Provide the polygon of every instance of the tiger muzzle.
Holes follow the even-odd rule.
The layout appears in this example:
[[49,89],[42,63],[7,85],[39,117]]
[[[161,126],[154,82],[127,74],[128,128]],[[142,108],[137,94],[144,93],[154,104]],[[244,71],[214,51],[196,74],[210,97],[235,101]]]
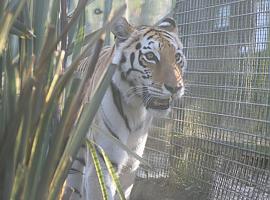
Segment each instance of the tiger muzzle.
[[150,102],[148,102],[148,104],[146,108],[148,109],[148,108],[160,110],[167,110],[170,106],[172,102],[171,98],[169,99],[168,99],[152,98]]
[[173,94],[175,94],[183,87],[180,86],[178,87],[174,87],[164,84],[165,88],[170,92]]

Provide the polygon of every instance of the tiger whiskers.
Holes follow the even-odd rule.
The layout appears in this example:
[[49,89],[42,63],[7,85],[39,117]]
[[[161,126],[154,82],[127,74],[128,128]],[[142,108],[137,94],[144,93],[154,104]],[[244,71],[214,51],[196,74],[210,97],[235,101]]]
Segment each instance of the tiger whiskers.
[[156,93],[156,91],[152,91],[150,90],[151,93],[148,92],[150,91],[140,90],[135,90],[137,91],[133,91],[135,92],[131,94],[127,94],[127,98],[125,98],[129,101],[135,97],[136,96],[141,96],[143,98],[143,102],[144,100],[147,96],[152,97],[163,99],[167,99],[171,97],[169,96],[167,96],[160,92]]
[[147,107],[148,104],[149,106],[149,101],[150,103],[153,98],[152,96],[148,95],[144,95],[143,98],[143,102],[146,107]]
[[133,99],[137,96],[138,96],[142,97],[142,101],[140,101],[139,105],[143,105],[145,100],[144,100],[146,97],[146,92],[144,91],[135,90],[137,91],[133,93],[128,96],[127,97],[126,99],[127,103],[130,103],[132,99]]
[[149,96],[145,104],[146,106],[150,104],[153,98],[152,96]]
[[141,86],[134,86],[127,89],[125,93],[125,100],[127,104],[130,104],[132,100],[136,97],[140,97],[142,101],[139,101],[136,103],[140,105],[138,106],[145,105],[147,108],[147,104],[148,106],[154,98],[163,99],[171,99],[171,95],[164,93],[161,89],[160,84],[153,83],[151,86],[139,85]]
[[157,88],[157,89],[161,89],[162,87],[162,85],[158,83],[152,82],[151,86],[153,87],[153,86]]
[[130,88],[126,91],[127,97],[133,96],[134,94],[137,95],[142,95],[144,93],[150,93],[156,96],[160,96],[161,97],[165,95],[160,91],[161,90],[156,88],[144,86],[135,86]]
[[139,91],[147,91],[147,87],[145,86],[134,86],[130,88],[126,91],[127,96],[131,95],[138,92]]

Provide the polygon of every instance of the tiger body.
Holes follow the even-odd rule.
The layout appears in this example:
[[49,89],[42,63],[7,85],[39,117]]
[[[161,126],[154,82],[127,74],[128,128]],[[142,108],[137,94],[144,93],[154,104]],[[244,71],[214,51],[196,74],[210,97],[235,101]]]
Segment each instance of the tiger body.
[[[135,158],[130,155],[121,147],[115,144],[106,134],[110,134],[124,144],[132,151],[142,157],[147,137],[148,129],[154,116],[163,116],[170,112],[172,101],[183,95],[184,91],[184,84],[182,76],[186,61],[182,51],[183,46],[178,38],[175,23],[172,19],[166,19],[157,27],[152,27],[144,26],[136,28],[128,24],[126,20],[122,18],[115,25],[112,31],[116,37],[116,42],[115,47],[105,48],[101,54],[98,65],[103,65],[100,69],[104,68],[115,59],[120,60],[120,64],[112,78],[111,83],[105,94],[87,137],[92,140],[97,144],[106,152],[118,175],[126,197],[128,200],[132,188],[136,170],[139,166],[140,162]],[[64,199],[102,200],[97,177],[91,156],[85,148],[81,148],[78,157],[82,158],[74,161],[73,166],[76,170],[83,172],[69,175],[66,182],[64,195]],[[97,148],[99,158],[103,172],[107,191],[110,200],[117,199],[116,189],[114,184],[105,165],[104,161]],[[121,54],[115,52],[121,47]],[[93,78],[91,85],[96,83]]]

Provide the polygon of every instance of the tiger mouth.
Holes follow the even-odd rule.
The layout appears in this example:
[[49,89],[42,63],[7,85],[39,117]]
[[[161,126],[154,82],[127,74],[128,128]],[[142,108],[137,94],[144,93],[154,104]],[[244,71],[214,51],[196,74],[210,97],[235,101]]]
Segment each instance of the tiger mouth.
[[170,99],[164,99],[154,98],[148,103],[147,108],[148,108],[160,110],[166,110],[170,107],[171,101]]

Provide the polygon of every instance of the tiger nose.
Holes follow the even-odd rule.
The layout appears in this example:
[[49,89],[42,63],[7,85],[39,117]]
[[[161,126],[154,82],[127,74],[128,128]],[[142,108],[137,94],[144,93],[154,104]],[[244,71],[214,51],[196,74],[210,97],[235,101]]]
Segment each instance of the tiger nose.
[[164,84],[165,88],[173,94],[177,93],[181,88],[181,86],[177,87],[174,87]]

